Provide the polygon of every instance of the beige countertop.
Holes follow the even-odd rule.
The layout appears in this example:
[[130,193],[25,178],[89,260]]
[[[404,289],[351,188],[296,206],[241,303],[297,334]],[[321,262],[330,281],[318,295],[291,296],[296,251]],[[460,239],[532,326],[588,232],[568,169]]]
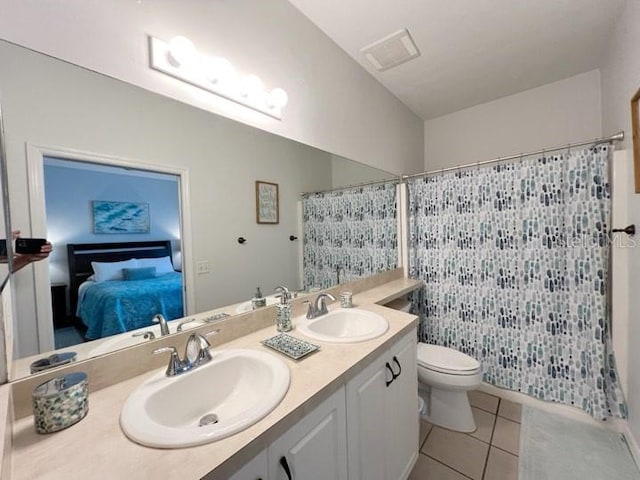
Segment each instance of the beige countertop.
[[[85,419],[66,430],[50,435],[35,434],[32,415],[19,419],[13,424],[13,479],[72,479],[167,478],[196,479],[207,475],[211,479],[226,479],[237,469],[270,444],[334,391],[364,368],[368,363],[416,325],[417,320],[415,316],[377,305],[385,303],[417,288],[420,282],[404,279],[399,279],[354,295],[354,306],[379,313],[389,321],[389,330],[382,336],[369,341],[355,344],[332,344],[309,340],[321,346],[319,351],[299,361],[290,360],[263,346],[261,341],[276,334],[275,326],[264,328],[224,344],[213,346],[212,355],[219,348],[244,348],[264,350],[280,356],[290,368],[291,380],[288,392],[279,405],[267,416],[252,426],[230,437],[198,447],[164,450],[145,447],[130,441],[122,432],[119,426],[120,411],[129,394],[147,378],[156,372],[149,372],[92,393],[89,399],[89,413]],[[290,334],[301,338],[305,337],[295,330]],[[338,308],[335,302],[329,309]]]

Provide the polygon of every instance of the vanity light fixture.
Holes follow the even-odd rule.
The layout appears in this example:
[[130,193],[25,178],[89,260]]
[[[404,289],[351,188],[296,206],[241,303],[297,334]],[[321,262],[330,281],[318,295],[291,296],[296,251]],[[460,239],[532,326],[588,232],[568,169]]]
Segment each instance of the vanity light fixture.
[[167,59],[171,65],[177,68],[183,68],[191,63],[195,60],[196,52],[195,46],[193,44],[188,38],[181,36],[172,38],[168,45]]
[[254,74],[238,75],[233,66],[227,59],[220,57],[211,57],[198,53],[192,42],[185,37],[179,36],[167,42],[155,37],[149,37],[150,43],[150,65],[153,69],[225,98],[253,109],[277,119],[281,119],[283,108],[288,104],[288,94],[281,88],[275,88],[268,92],[263,88],[262,80]]

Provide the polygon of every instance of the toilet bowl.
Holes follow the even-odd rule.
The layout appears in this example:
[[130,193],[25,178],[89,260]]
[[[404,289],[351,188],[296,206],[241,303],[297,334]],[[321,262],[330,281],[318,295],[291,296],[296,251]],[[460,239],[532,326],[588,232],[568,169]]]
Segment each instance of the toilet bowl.
[[433,424],[453,430],[463,432],[472,432],[476,430],[476,426],[467,395],[467,391],[475,389],[480,385],[482,375],[480,363],[468,355],[450,348],[422,343],[418,343],[417,352],[417,361],[418,379],[428,389],[421,389],[427,408],[427,414],[422,417]]

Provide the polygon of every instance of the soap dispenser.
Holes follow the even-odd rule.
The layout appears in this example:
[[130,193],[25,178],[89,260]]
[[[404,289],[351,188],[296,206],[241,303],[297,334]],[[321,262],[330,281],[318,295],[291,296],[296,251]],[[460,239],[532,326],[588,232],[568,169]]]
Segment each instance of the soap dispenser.
[[255,295],[251,302],[252,304],[252,309],[254,310],[258,308],[266,306],[266,298],[263,297],[259,285],[256,289]]
[[278,286],[275,290],[281,292],[280,302],[277,306],[276,326],[278,332],[288,332],[293,329],[293,325],[291,317],[291,312],[292,308],[291,301],[291,294],[287,288],[283,286]]

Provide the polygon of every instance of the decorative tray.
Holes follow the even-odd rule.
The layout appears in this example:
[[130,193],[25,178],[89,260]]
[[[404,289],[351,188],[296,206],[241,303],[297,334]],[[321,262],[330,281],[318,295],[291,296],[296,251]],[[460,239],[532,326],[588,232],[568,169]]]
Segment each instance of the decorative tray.
[[262,344],[288,356],[293,359],[297,360],[319,349],[319,346],[291,336],[284,333],[282,333],[267,339],[261,342]]

